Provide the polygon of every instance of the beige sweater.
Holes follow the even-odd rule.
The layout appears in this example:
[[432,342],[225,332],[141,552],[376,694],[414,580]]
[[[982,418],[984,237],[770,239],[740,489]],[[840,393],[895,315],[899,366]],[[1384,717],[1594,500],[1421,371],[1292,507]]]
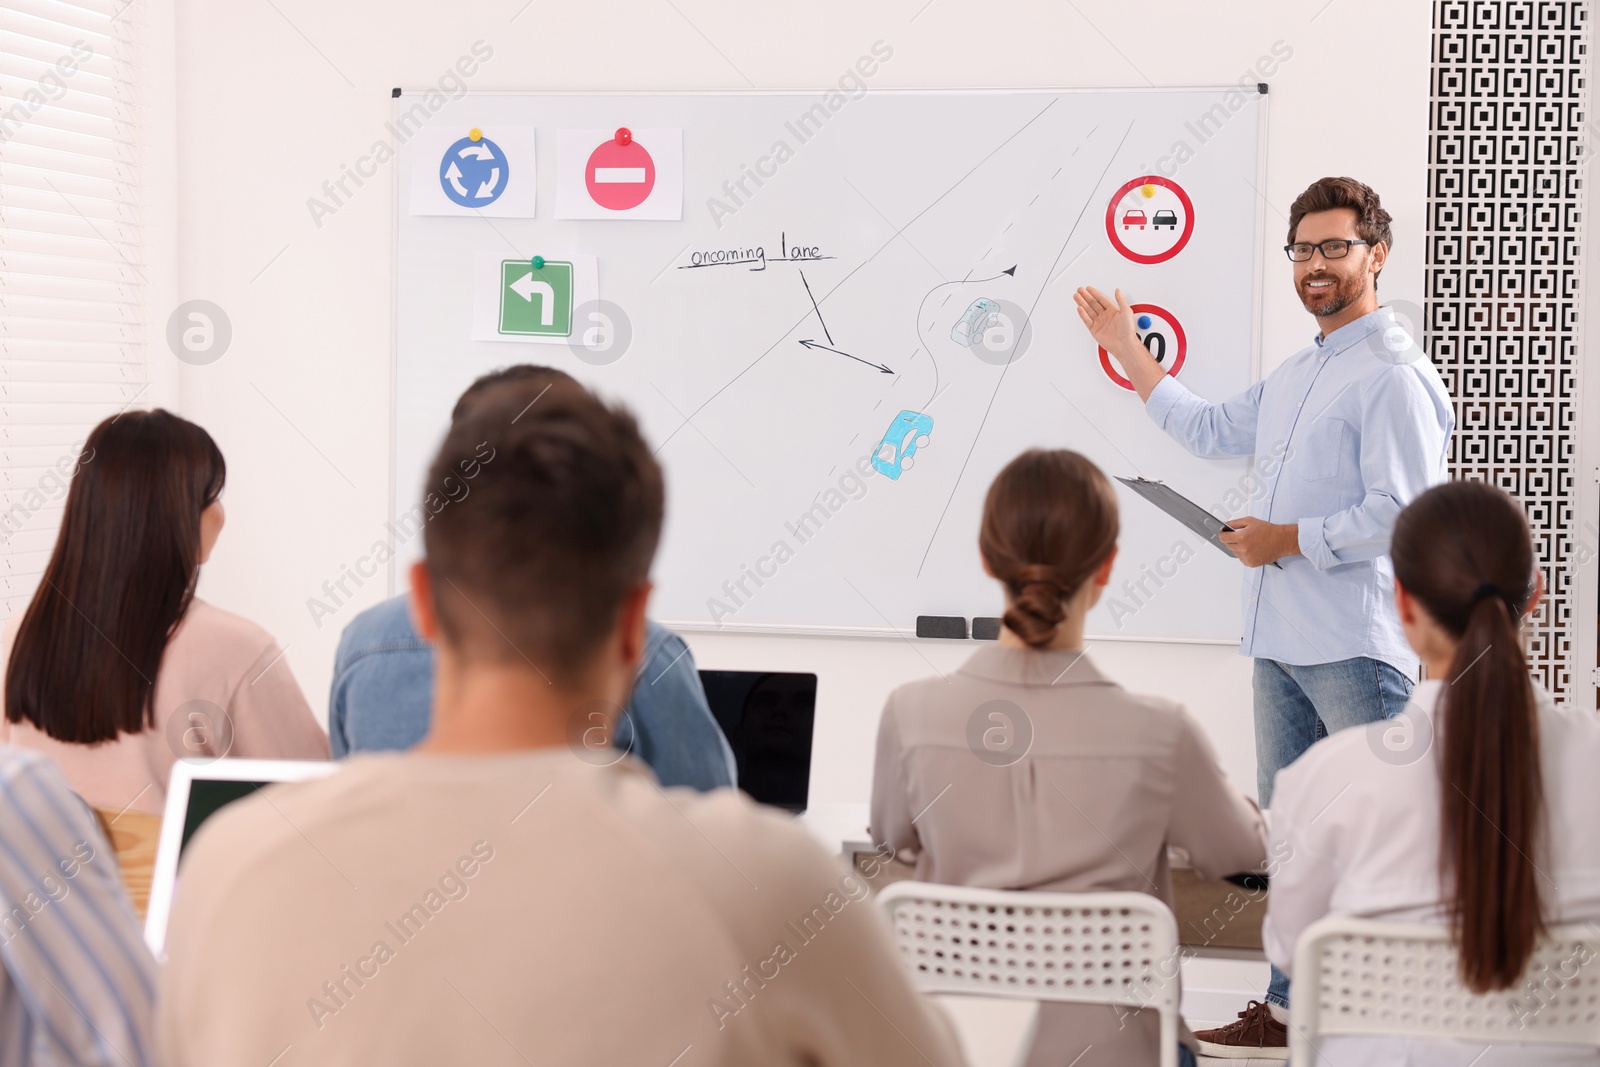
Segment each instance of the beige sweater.
[[158,1016],[158,1036],[170,1067],[263,1067],[267,1064],[440,1064],[688,1067],[803,1064],[941,1067],[961,1062],[952,1032],[936,1009],[914,991],[868,890],[788,816],[757,807],[735,791],[662,790],[635,759],[593,767],[563,747],[482,755],[361,754],[325,780],[275,786],[233,805],[203,826],[186,855],[173,911]]
[[[162,814],[170,770],[178,758],[237,757],[297,759],[328,759],[329,745],[274,638],[258,625],[196,598],[168,643],[155,682],[154,708],[157,726],[93,746],[58,742],[28,723],[11,724],[0,717],[0,742],[43,752],[54,760],[74,790],[95,808]],[[21,618],[20,612],[0,627],[0,701],[3,697],[3,679]]]

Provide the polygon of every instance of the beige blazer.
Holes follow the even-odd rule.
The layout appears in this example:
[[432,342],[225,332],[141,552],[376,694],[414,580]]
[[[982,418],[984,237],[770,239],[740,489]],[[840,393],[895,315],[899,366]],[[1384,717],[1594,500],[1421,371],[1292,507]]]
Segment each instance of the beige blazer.
[[[116,812],[128,810],[161,815],[171,768],[179,758],[243,757],[293,759],[328,759],[330,746],[275,640],[261,626],[195,598],[166,646],[154,687],[155,727],[90,746],[57,741],[27,722],[12,724],[0,715],[0,741],[50,755],[74,790],[92,806]],[[0,698],[3,702],[3,680],[21,618],[21,612],[0,627]]]
[[[1080,650],[1037,651],[996,645],[976,652],[956,673],[903,685],[891,694],[880,721],[871,811],[872,834],[915,868],[919,880],[990,888],[1059,891],[1140,891],[1173,904],[1167,847],[1180,848],[1198,873],[1209,878],[1258,869],[1266,861],[1266,826],[1257,805],[1230,786],[1200,725],[1175,702],[1129,693],[1102,673]],[[1030,1064],[1109,1064],[1156,1063],[1155,1013],[1142,1012],[1121,1027],[1116,1008],[1052,1004],[1043,1010]]]

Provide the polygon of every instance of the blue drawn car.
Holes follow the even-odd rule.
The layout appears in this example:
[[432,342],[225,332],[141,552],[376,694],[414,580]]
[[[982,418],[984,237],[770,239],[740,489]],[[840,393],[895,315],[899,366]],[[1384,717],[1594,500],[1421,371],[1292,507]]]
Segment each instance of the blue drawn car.
[[987,298],[978,298],[968,308],[961,318],[952,328],[951,335],[952,339],[963,346],[970,347],[981,339],[984,333],[999,322],[1001,308],[998,302]]
[[873,467],[893,480],[898,480],[902,472],[912,468],[914,456],[919,448],[927,446],[934,422],[930,416],[905,409],[894,419],[874,453],[872,460]]

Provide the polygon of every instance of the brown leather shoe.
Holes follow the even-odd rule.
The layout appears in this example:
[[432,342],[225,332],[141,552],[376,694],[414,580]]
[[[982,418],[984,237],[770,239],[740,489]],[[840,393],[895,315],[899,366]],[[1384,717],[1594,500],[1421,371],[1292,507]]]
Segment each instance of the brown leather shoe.
[[1215,1029],[1197,1032],[1195,1036],[1200,1041],[1200,1056],[1229,1059],[1259,1059],[1288,1061],[1288,1040],[1287,1027],[1276,1020],[1267,1004],[1252,1000],[1234,1023]]

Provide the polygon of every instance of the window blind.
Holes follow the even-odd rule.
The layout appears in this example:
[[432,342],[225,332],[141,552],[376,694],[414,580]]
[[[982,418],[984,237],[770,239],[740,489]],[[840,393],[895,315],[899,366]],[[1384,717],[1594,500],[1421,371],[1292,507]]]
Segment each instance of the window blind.
[[25,608],[50,555],[80,443],[98,421],[138,404],[147,387],[139,181],[138,26],[141,6],[129,0],[6,0],[0,7],[0,619]]

